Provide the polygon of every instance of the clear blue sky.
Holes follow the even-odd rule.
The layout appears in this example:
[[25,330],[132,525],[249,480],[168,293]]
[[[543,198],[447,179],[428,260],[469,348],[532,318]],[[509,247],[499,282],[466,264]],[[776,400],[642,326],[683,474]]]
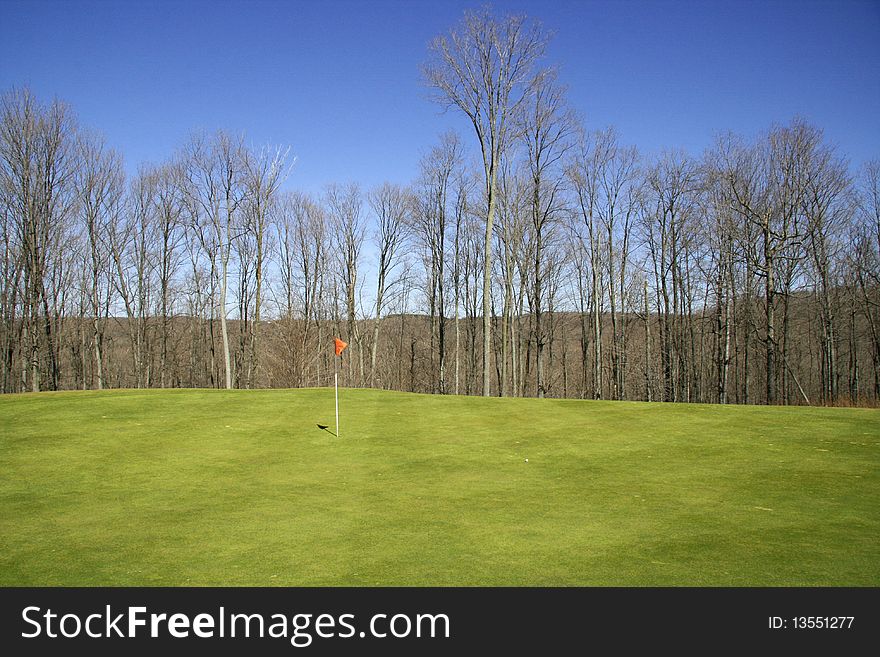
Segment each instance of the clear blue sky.
[[[458,116],[441,115],[421,84],[419,70],[431,38],[448,30],[474,2],[429,0],[196,2],[176,1],[61,2],[0,0],[0,89],[28,84],[44,100],[56,95],[72,104],[82,122],[105,133],[109,143],[123,152],[130,171],[143,161],[164,161],[194,128],[245,131],[250,142],[290,145],[298,160],[287,187],[318,191],[326,182],[354,180],[368,187],[387,179],[405,184],[414,177],[419,157],[446,127],[459,127],[469,144],[474,137]],[[539,19],[555,34],[547,61],[558,64],[573,105],[593,128],[616,124],[623,138],[650,153],[670,146],[698,154],[711,142],[713,134],[727,129],[750,135],[799,114],[818,125],[855,165],[880,155],[880,0],[728,1],[521,1],[494,1],[495,10],[524,12]]]

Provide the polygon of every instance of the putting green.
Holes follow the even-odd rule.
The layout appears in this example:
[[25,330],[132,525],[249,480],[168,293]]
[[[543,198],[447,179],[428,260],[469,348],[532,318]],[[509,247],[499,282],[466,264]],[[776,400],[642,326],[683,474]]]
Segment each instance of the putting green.
[[186,390],[46,393],[0,397],[0,585],[796,585],[880,585],[880,410],[753,407],[430,396],[367,390],[341,390],[341,438],[316,426],[333,424],[333,389],[242,391]]

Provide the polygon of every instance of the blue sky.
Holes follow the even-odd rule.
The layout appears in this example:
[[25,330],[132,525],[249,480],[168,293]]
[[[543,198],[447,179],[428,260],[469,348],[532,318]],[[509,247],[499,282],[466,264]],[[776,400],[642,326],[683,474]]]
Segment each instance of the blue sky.
[[[123,152],[130,171],[143,161],[164,161],[194,128],[244,131],[252,144],[289,144],[298,160],[286,187],[318,191],[326,182],[354,180],[367,187],[388,180],[405,184],[415,176],[418,159],[447,127],[457,127],[471,144],[470,128],[457,115],[442,115],[420,82],[420,69],[431,38],[448,30],[474,2],[432,0],[239,2],[151,1],[60,2],[0,0],[0,89],[27,84],[44,100],[56,95],[72,104],[84,124],[104,132],[109,143]],[[526,12],[555,33],[547,60],[559,66],[561,80],[570,87],[570,100],[592,128],[615,124],[624,140],[651,154],[667,146],[699,154],[719,131],[732,130],[749,136],[799,114],[818,125],[855,165],[880,155],[880,4],[877,0],[736,1],[525,1],[493,2],[496,11]]]

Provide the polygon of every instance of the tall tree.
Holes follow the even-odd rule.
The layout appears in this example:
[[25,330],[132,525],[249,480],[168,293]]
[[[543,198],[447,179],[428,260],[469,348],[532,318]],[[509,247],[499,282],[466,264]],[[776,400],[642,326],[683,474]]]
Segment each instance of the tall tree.
[[852,230],[850,241],[853,247],[849,256],[857,281],[861,313],[867,322],[871,341],[871,357],[874,373],[874,400],[880,399],[880,160],[871,160],[864,165],[859,173],[857,189],[857,221]]
[[497,202],[497,181],[501,159],[515,132],[514,117],[545,73],[537,67],[545,50],[549,35],[539,25],[523,16],[507,16],[498,20],[486,8],[477,12],[466,12],[462,22],[445,36],[437,37],[430,45],[431,58],[424,68],[426,83],[438,91],[437,100],[445,106],[457,108],[466,114],[474,128],[482,156],[486,206],[482,298],[483,352],[483,396],[490,396],[492,236]]
[[702,200],[705,216],[711,217],[711,223],[707,226],[710,249],[709,277],[714,303],[714,364],[716,376],[715,392],[718,403],[725,404],[729,402],[729,383],[733,329],[733,308],[735,301],[735,262],[736,226],[729,196],[723,180],[723,170],[717,159],[717,150],[707,154],[703,172],[704,179]]
[[230,265],[234,243],[240,231],[240,210],[246,194],[243,163],[244,151],[243,139],[239,136],[235,137],[221,131],[210,138],[196,134],[185,147],[182,192],[187,196],[192,226],[211,264],[212,277],[217,281],[217,297],[215,303],[215,315],[220,321],[224,363],[224,382],[227,389],[233,388],[233,373],[227,319],[227,303]]
[[533,244],[531,252],[531,304],[533,316],[536,352],[535,386],[537,397],[545,397],[544,350],[548,339],[543,314],[547,293],[549,269],[546,254],[550,233],[563,210],[562,188],[564,180],[561,162],[573,144],[572,138],[576,129],[576,118],[566,104],[565,89],[558,84],[553,74],[547,74],[532,88],[519,117],[519,131],[525,145],[530,185],[529,201]]
[[281,325],[280,336],[284,346],[282,360],[285,385],[308,385],[310,379],[314,385],[321,385],[321,365],[322,295],[329,269],[328,256],[330,251],[328,220],[324,209],[309,196],[295,192],[281,194],[274,208],[274,228],[276,235],[280,290],[276,295],[278,312],[276,319]]
[[417,184],[417,196],[413,199],[416,205],[410,217],[411,234],[423,255],[426,267],[425,289],[429,314],[431,341],[431,357],[432,367],[436,372],[432,386],[433,392],[446,393],[446,317],[447,239],[454,210],[451,199],[452,187],[461,167],[461,143],[456,133],[450,132],[442,136],[439,144],[423,157],[420,163],[420,174]]
[[155,171],[144,167],[132,181],[124,213],[108,224],[109,251],[114,267],[113,285],[125,308],[130,342],[134,385],[139,388],[150,385],[150,374],[148,364],[148,337],[147,326],[152,304],[153,272],[157,246],[155,242],[159,208],[156,200],[158,179]]
[[[362,210],[363,200],[357,184],[351,183],[345,186],[331,185],[326,189],[326,200],[333,228],[334,243],[340,264],[341,278],[349,341],[353,342],[358,359],[358,385],[362,385],[364,380],[364,359],[362,338],[357,320],[357,305],[359,298],[359,269],[366,228]],[[349,359],[349,382],[353,381],[353,359]]]
[[399,280],[394,278],[396,268],[401,264],[398,258],[405,234],[405,225],[406,213],[410,204],[407,191],[396,185],[385,183],[368,193],[368,202],[376,218],[375,244],[378,262],[376,297],[370,360],[370,387],[376,386],[376,363],[383,309],[389,293]]
[[[566,172],[575,196],[575,209],[570,215],[572,219],[571,233],[578,240],[580,253],[588,256],[589,267],[581,265],[575,269],[579,273],[580,306],[583,324],[582,335],[582,360],[586,368],[588,342],[592,341],[592,374],[591,397],[599,400],[603,394],[602,367],[602,351],[603,267],[602,262],[605,256],[602,247],[600,216],[602,200],[602,179],[614,149],[613,132],[606,130],[582,136],[573,162],[569,163]],[[589,329],[586,328],[586,310],[590,313]],[[589,282],[584,284],[588,276]]]
[[451,284],[453,289],[454,337],[454,375],[453,394],[459,395],[460,391],[460,379],[461,359],[460,355],[461,325],[460,319],[464,294],[461,285],[466,282],[466,278],[463,274],[463,259],[465,251],[463,247],[463,236],[464,224],[469,206],[469,197],[471,193],[471,179],[463,170],[456,176],[455,185],[454,223]]
[[250,326],[248,350],[249,354],[245,385],[248,389],[253,385],[254,379],[259,368],[258,347],[263,301],[265,259],[267,250],[267,232],[271,208],[276,199],[277,192],[287,173],[287,161],[289,149],[277,148],[273,149],[265,148],[256,154],[247,152],[244,161],[244,185],[246,189],[246,201],[244,210],[246,230],[252,235],[254,243],[254,319]]
[[525,178],[503,166],[499,181],[498,208],[496,235],[500,257],[500,278],[503,283],[503,295],[501,335],[501,355],[499,389],[499,396],[518,395],[520,390],[518,374],[519,366],[519,340],[518,321],[520,317],[516,291],[517,271],[523,264],[528,217],[528,204],[524,198],[529,194]]
[[647,210],[644,215],[644,235],[651,261],[656,291],[659,321],[659,339],[664,401],[686,401],[687,388],[684,364],[687,357],[685,350],[688,340],[684,335],[682,307],[685,307],[688,226],[697,185],[697,170],[693,161],[682,153],[666,152],[646,172]]
[[755,228],[757,242],[745,245],[751,265],[764,284],[765,354],[765,397],[768,404],[775,404],[779,397],[780,330],[778,323],[778,298],[787,273],[804,255],[799,247],[804,237],[805,228],[802,209],[808,157],[820,137],[816,129],[800,120],[794,120],[790,126],[775,127],[752,148],[736,148],[727,168],[728,181],[737,212]]
[[843,246],[843,235],[848,219],[852,214],[851,183],[845,162],[836,155],[833,148],[818,141],[811,141],[805,154],[805,182],[803,186],[803,210],[807,236],[806,243],[815,292],[818,298],[821,323],[821,346],[822,360],[821,375],[822,399],[827,402],[835,402],[838,395],[838,335],[841,329],[838,325],[835,300],[836,293],[844,283],[835,270],[835,264],[844,262],[837,251]]
[[605,271],[607,282],[611,336],[610,355],[612,395],[616,400],[625,398],[626,381],[625,376],[627,325],[627,312],[630,308],[629,279],[633,229],[637,213],[642,204],[638,165],[638,154],[635,148],[621,145],[614,130],[608,128],[598,140],[605,144],[606,154],[599,173],[600,200],[598,214],[602,235]]
[[181,220],[182,210],[178,190],[179,169],[173,165],[165,165],[156,171],[156,187],[155,192],[156,214],[155,233],[156,265],[158,280],[158,290],[157,311],[160,323],[159,368],[160,387],[165,388],[179,375],[171,343],[171,317],[174,311],[174,284],[181,262],[184,233]]
[[77,128],[70,109],[58,100],[44,107],[28,89],[12,90],[2,95],[0,106],[0,174],[6,199],[6,210],[13,223],[13,237],[20,250],[19,261],[21,281],[22,326],[26,338],[21,344],[22,375],[32,391],[58,388],[60,375],[58,325],[53,320],[51,289],[65,236],[63,228],[72,211],[76,200],[72,183],[78,162],[74,138]]

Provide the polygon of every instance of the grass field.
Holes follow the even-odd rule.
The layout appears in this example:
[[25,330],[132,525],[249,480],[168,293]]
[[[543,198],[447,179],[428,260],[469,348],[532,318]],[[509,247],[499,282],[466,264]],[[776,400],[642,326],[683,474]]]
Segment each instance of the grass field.
[[132,391],[51,393],[0,397],[0,585],[786,585],[880,585],[880,410],[750,407],[427,396],[365,390],[343,390],[341,439],[315,426],[334,423],[332,389],[260,391]]

